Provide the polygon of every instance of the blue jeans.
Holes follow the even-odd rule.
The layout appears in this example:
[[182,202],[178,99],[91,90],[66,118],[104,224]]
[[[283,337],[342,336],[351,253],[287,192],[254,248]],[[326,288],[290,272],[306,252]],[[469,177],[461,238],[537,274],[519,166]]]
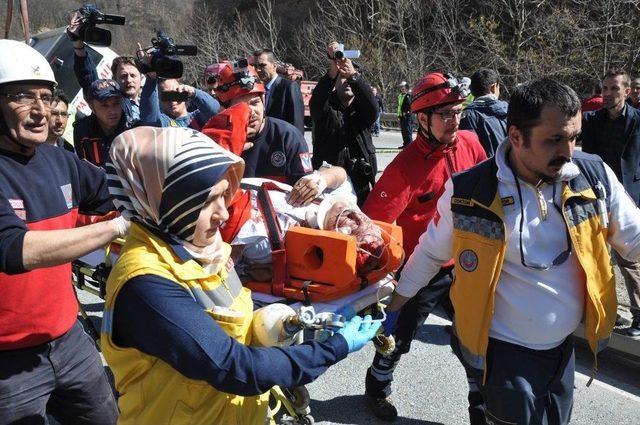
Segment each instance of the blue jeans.
[[376,120],[373,125],[371,130],[372,134],[377,135],[379,135],[381,129],[380,120],[380,114],[378,114]]
[[84,331],[77,320],[73,327],[65,334],[51,342],[23,349],[0,351],[0,424],[48,424],[47,415],[51,415],[61,424],[86,424],[111,425],[116,423],[118,412],[116,401],[101,360],[92,340]]

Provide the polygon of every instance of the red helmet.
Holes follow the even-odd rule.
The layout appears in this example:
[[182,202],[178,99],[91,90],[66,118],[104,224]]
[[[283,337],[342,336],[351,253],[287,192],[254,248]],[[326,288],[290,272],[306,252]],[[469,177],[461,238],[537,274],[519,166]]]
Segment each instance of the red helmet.
[[264,86],[260,81],[254,68],[247,63],[246,59],[242,59],[229,64],[225,64],[219,71],[219,84],[216,90],[216,95],[220,101],[226,103],[233,99],[246,94],[253,93],[262,94],[266,92]]
[[459,79],[449,74],[445,74],[437,72],[424,75],[418,82],[413,90],[411,106],[411,112],[416,113],[425,109],[441,106],[449,104],[463,102],[469,94],[469,88],[470,80],[466,77]]

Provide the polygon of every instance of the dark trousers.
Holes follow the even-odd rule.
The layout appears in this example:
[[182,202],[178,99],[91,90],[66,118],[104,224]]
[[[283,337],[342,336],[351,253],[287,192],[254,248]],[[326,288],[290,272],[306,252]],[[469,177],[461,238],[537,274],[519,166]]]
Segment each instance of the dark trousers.
[[459,342],[456,336],[452,335],[451,347],[465,368],[470,383],[469,406],[470,424],[475,425],[493,424],[498,425],[516,424],[521,425],[560,425],[569,423],[573,405],[573,397],[575,365],[574,344],[571,335],[560,346],[547,350],[533,350],[521,346],[490,338],[486,357],[487,377],[486,383],[482,385],[483,371],[475,369],[465,362],[462,357]]
[[452,280],[452,267],[442,268],[431,281],[403,306],[398,321],[398,328],[394,335],[396,342],[396,348],[390,356],[385,357],[376,352],[371,366],[367,371],[365,383],[366,394],[375,398],[387,398],[391,393],[391,386],[393,379],[393,373],[402,355],[409,352],[411,343],[415,336],[418,327],[423,324],[430,313],[439,305],[450,315],[453,310],[448,295]]
[[403,147],[407,146],[411,143],[413,138],[412,133],[413,120],[411,114],[405,116],[400,118],[400,126],[402,135],[403,143]]
[[89,424],[110,425],[116,423],[118,412],[116,402],[100,357],[91,338],[85,333],[80,323],[76,322],[66,334],[51,342],[30,348],[6,351],[0,351],[0,423],[28,425],[34,424],[48,424],[47,414],[51,415],[62,424]]
[[624,280],[624,282],[628,292],[630,301],[630,311],[634,319],[640,319],[640,263],[628,261],[619,255],[616,251],[612,251],[615,260],[619,267]]

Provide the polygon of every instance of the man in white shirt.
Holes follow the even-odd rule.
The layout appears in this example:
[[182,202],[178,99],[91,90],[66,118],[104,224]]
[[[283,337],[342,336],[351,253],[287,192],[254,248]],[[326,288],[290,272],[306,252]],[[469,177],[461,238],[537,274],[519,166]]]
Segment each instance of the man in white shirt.
[[[587,338],[595,355],[605,347],[616,317],[615,283],[607,243],[631,262],[640,260],[640,212],[610,169],[596,156],[574,151],[576,139],[581,130],[580,101],[570,87],[548,78],[525,83],[514,90],[507,115],[508,140],[499,146],[495,157],[449,180],[438,203],[438,211],[406,265],[388,310],[397,310],[432,278],[448,259],[455,258],[455,280],[450,291],[455,313],[452,346],[470,377],[470,423],[517,424],[567,424],[571,417],[575,363],[571,334],[583,319]],[[474,389],[482,396],[474,402],[472,397]],[[387,321],[385,330],[393,329],[394,323]]]

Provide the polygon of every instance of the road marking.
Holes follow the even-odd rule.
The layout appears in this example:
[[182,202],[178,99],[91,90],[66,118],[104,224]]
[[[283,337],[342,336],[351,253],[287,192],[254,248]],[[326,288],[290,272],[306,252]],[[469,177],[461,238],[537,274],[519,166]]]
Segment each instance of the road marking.
[[[640,403],[640,397],[616,387],[596,379],[594,379],[592,384],[600,387],[606,390],[633,401]],[[575,376],[575,384],[586,385],[590,378],[591,377],[576,371]]]

